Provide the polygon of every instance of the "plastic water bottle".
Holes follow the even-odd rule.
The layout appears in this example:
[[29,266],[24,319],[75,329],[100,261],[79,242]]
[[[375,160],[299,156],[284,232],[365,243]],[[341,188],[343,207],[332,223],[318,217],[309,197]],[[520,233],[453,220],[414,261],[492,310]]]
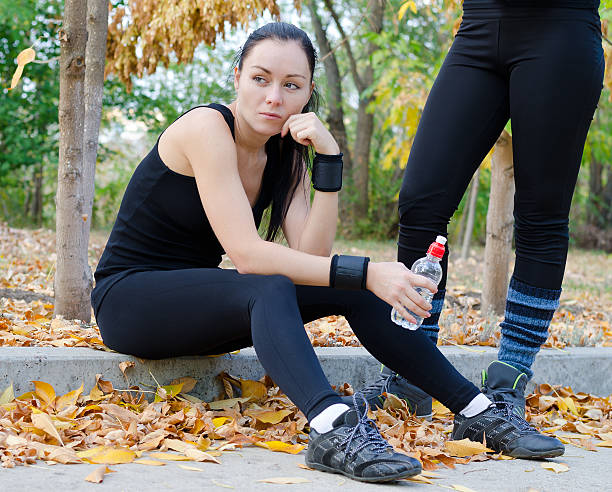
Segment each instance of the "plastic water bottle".
[[[442,236],[437,236],[436,241],[430,245],[426,256],[417,260],[412,266],[411,271],[416,274],[421,275],[431,280],[438,285],[442,277],[442,269],[440,265],[440,261],[445,253],[446,238]],[[394,307],[391,311],[391,320],[398,325],[410,330],[416,330],[423,323],[423,318],[410,311],[407,311],[418,321],[415,323],[410,322],[403,318]],[[430,304],[434,294],[428,289],[421,287],[416,287],[415,290]]]

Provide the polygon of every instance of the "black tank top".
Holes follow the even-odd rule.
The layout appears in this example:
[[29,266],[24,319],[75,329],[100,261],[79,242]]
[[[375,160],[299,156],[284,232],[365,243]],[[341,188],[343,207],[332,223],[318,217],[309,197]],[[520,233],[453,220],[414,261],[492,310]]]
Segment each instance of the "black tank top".
[[507,9],[508,7],[531,8],[567,8],[590,9],[598,9],[601,0],[464,0],[462,6],[464,10],[475,9]]
[[[113,228],[94,275],[96,284],[91,296],[93,309],[96,315],[105,295],[115,283],[131,273],[141,271],[219,267],[224,251],[211,227],[203,208],[196,184],[195,178],[174,172],[163,163],[158,151],[159,137],[157,143],[137,167],[127,187]],[[253,217],[258,228],[263,212],[271,200],[269,167],[266,163],[258,198],[253,210]],[[220,104],[203,105],[221,112],[235,139],[234,118],[229,108]]]

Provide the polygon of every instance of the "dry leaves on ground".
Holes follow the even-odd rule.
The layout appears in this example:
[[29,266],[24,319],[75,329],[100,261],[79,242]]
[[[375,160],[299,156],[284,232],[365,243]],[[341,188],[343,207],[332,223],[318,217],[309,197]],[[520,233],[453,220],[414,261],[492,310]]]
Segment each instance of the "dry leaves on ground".
[[[52,386],[42,381],[33,382],[34,390],[15,398],[10,388],[4,391],[0,397],[0,459],[4,468],[33,463],[38,459],[58,463],[94,463],[105,465],[134,462],[151,466],[160,466],[166,461],[194,461],[204,463],[223,463],[223,454],[244,446],[257,445],[271,450],[295,454],[303,451],[308,439],[306,418],[267,376],[260,381],[246,380],[221,373],[225,393],[215,402],[204,402],[193,396],[181,392],[185,383],[193,387],[190,377],[152,391],[137,388],[116,389],[99,375],[92,390],[86,395],[81,387],[65,395],[56,395]],[[384,408],[369,412],[381,433],[396,449],[420,460],[425,472],[475,461],[508,458],[490,453],[483,444],[448,440],[452,427],[452,415],[447,408],[435,401],[433,421],[428,422],[411,415],[404,402],[396,398],[387,398]],[[606,398],[572,392],[571,388],[540,385],[537,392],[527,397],[527,418],[546,433],[553,433],[566,443],[596,452],[599,444],[612,441],[612,395]],[[343,385],[342,392],[352,392],[350,385]],[[145,394],[155,397],[156,401],[146,400]],[[99,471],[91,480],[104,477]]]

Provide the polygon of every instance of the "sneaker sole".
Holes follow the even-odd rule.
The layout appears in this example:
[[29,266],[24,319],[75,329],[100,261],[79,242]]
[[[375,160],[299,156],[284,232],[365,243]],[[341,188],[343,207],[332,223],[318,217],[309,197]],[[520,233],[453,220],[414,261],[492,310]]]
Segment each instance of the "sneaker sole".
[[523,459],[538,459],[551,458],[558,457],[564,454],[565,448],[556,448],[552,450],[549,450],[537,452],[522,448],[516,448],[506,455],[516,458]]
[[417,475],[422,471],[422,467],[419,465],[410,470],[390,476],[382,477],[358,477],[347,472],[326,466],[322,464],[309,462],[308,460],[305,460],[306,465],[319,471],[337,474],[341,474],[351,479],[358,481],[370,483],[381,483],[395,481]]

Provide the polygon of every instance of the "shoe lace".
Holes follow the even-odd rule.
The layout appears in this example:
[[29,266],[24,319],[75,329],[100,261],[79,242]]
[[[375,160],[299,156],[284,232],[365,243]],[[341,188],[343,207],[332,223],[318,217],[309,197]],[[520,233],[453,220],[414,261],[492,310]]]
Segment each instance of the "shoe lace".
[[391,383],[396,380],[397,376],[396,372],[385,377],[381,375],[378,380],[377,380],[367,387],[362,393],[366,400],[371,398],[380,397],[383,393],[388,392]]
[[[373,421],[366,416],[369,410],[369,405],[365,397],[360,391],[353,395],[353,405],[360,417],[353,429],[339,444],[346,450],[346,460],[347,460],[366,447],[376,454],[381,454],[391,447],[378,431]],[[361,399],[365,405],[365,409],[361,413],[360,406],[357,402],[357,398]],[[356,445],[352,446],[354,440]]]
[[517,429],[517,430],[523,434],[526,433],[538,433],[538,431],[534,428],[523,418],[514,413],[513,410],[514,405],[512,403],[505,401],[495,401],[494,403],[495,407],[494,412],[509,420]]

